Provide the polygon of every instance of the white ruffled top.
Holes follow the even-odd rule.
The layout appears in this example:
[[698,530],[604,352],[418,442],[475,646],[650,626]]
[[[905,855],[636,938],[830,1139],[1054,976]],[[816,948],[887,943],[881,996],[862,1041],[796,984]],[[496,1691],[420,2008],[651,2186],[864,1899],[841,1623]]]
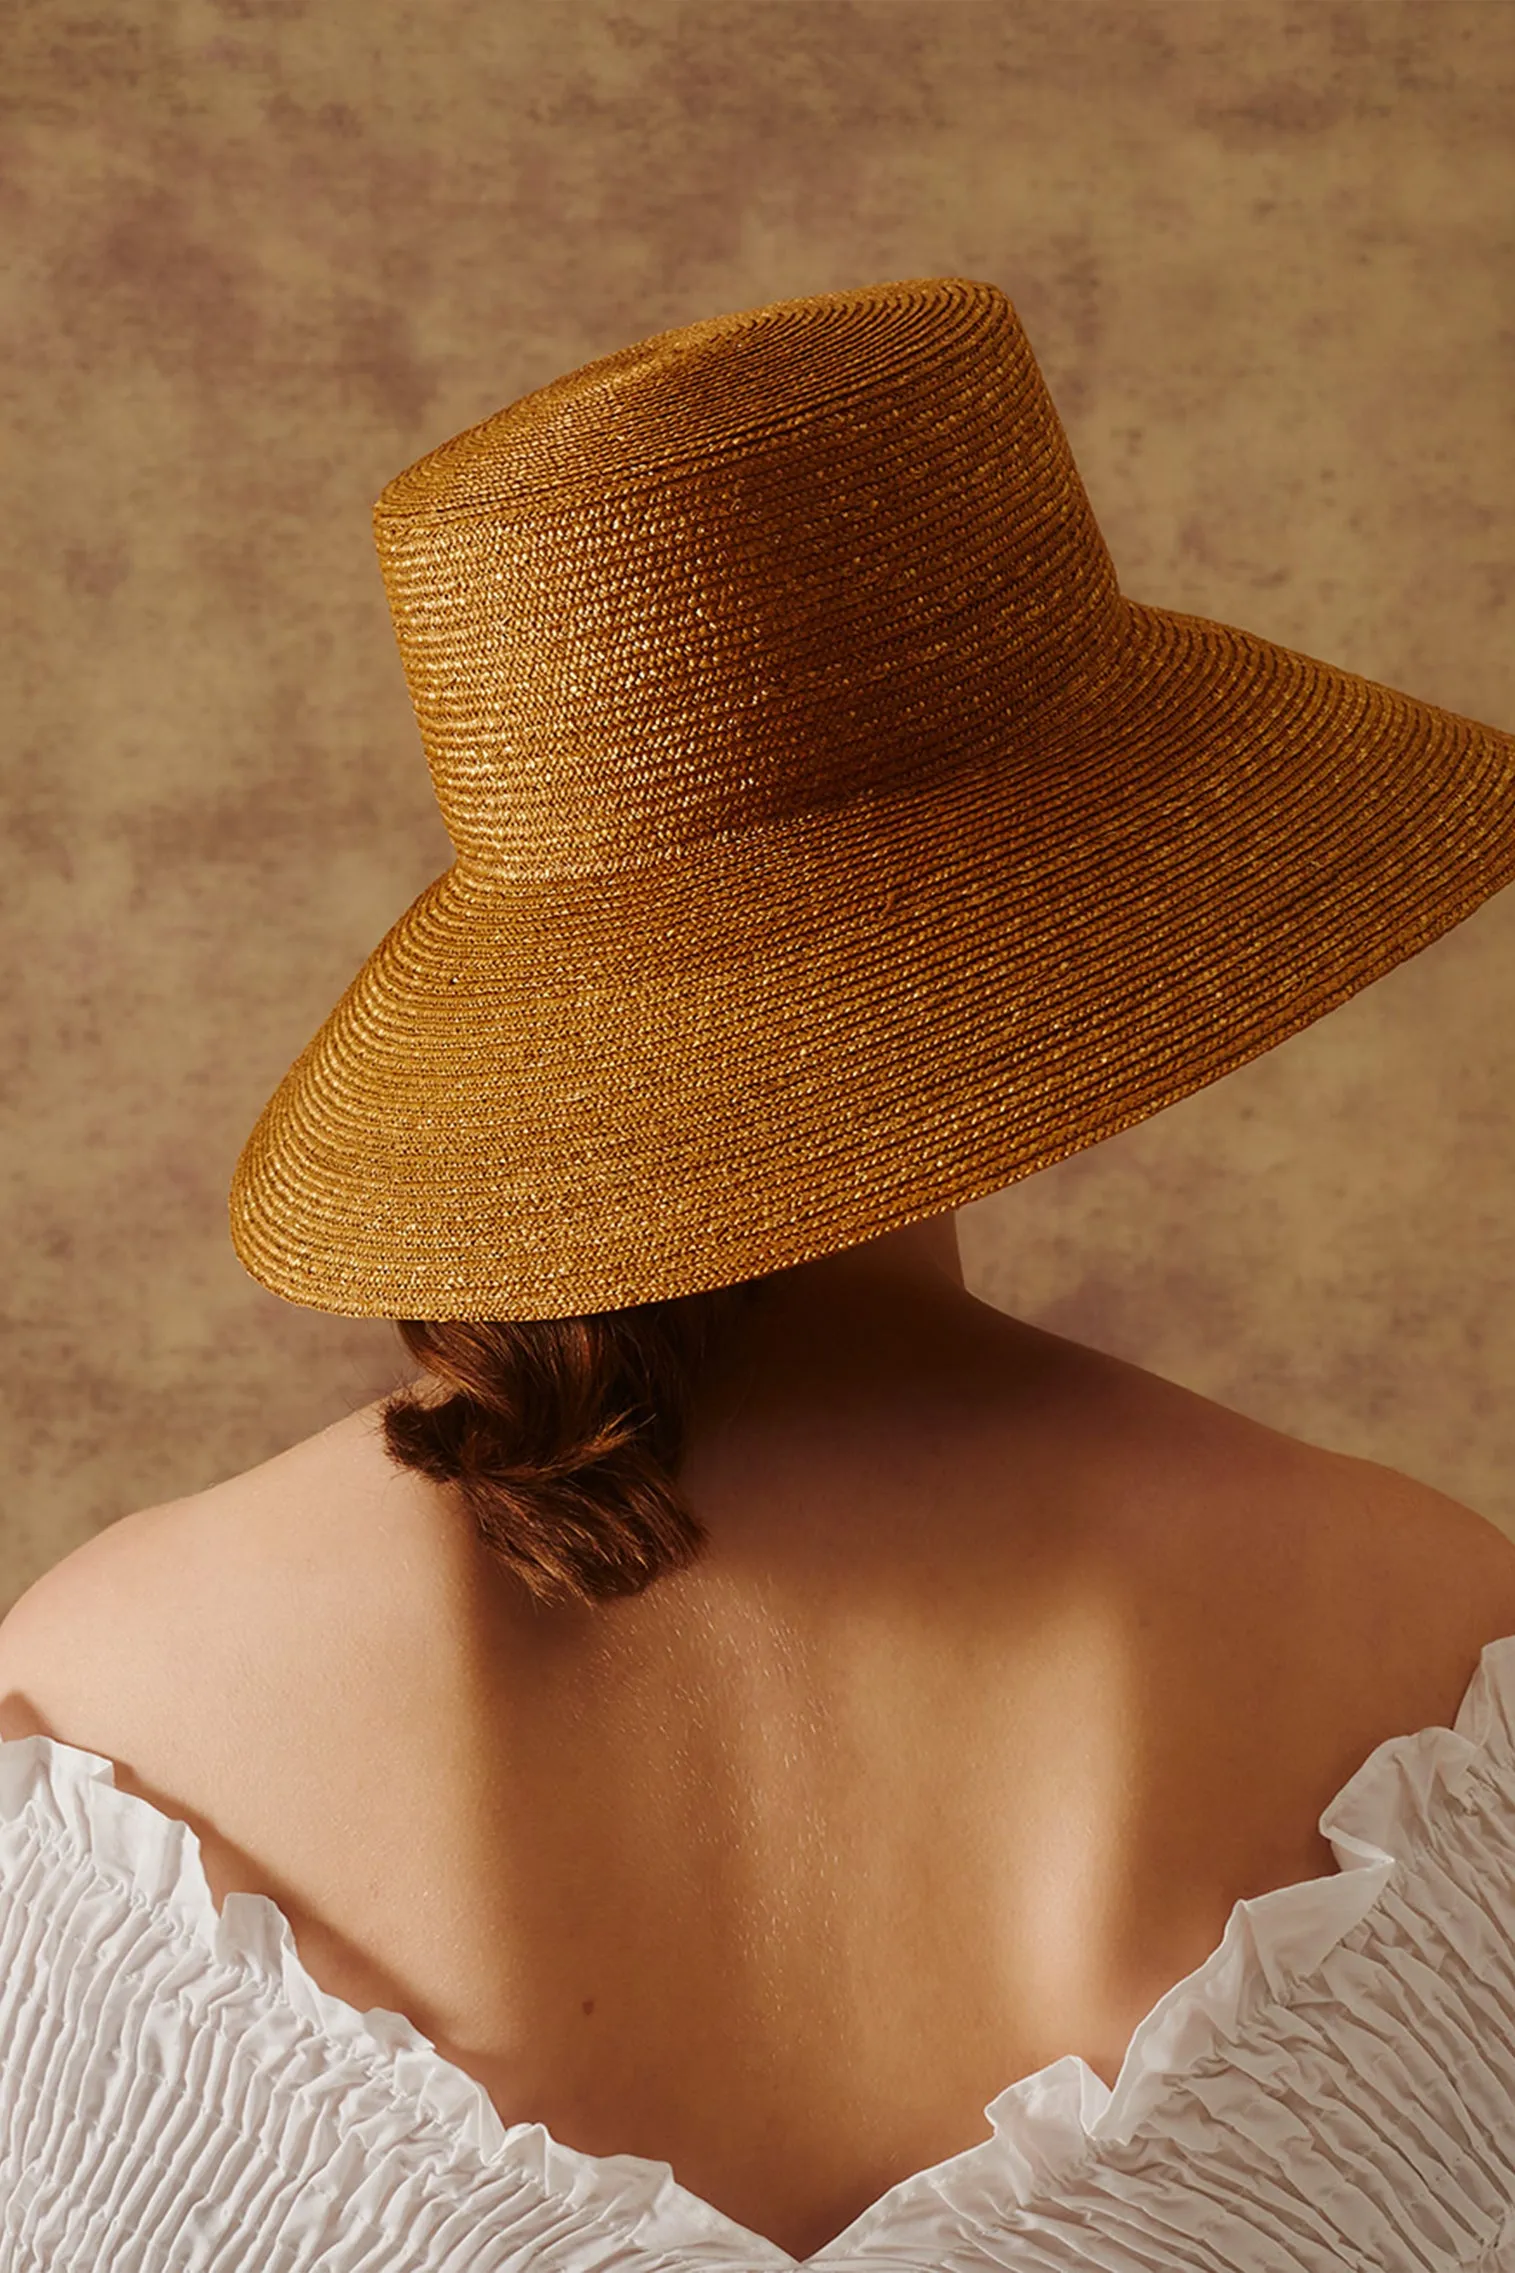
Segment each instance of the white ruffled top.
[[320,1989],[301,1965],[287,1920],[268,1897],[232,1893],[217,1913],[191,1829],[116,1786],[108,1760],[40,1736],[0,1743],[0,2269],[8,2273],[705,2273],[988,2273],[1184,2273],[1410,2273],[1410,2268],[1515,2273],[1515,1636],[1487,1646],[1451,1729],[1430,1728],[1380,1744],[1319,1819],[1338,1872],[1236,1903],[1217,1950],[1162,1998],[1136,2030],[1113,2090],[1073,2054],[1008,2087],[988,2106],[986,2140],[896,2185],[823,2250],[800,2261],[697,2198],[659,2160],[579,2153],[532,2121],[505,2125],[483,2090],[398,2014],[357,2010]]

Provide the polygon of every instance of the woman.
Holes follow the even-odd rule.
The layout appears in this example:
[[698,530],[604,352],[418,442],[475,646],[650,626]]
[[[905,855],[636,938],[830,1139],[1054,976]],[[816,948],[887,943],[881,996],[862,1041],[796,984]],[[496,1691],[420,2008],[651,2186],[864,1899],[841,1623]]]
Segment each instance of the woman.
[[1125,600],[1015,313],[996,287],[944,277],[778,304],[639,342],[516,403],[399,476],[375,512],[381,560],[436,790],[459,857],[383,941],[259,1119],[231,1195],[236,1249],[262,1283],[314,1308],[401,1320],[416,1385],[217,1487],[115,1524],[32,1589],[0,1631],[1,2266],[560,2269],[1419,2266],[1502,2262],[1515,2228],[1515,1547],[1477,1513],[1386,1469],[1307,1445],[981,1303],[963,1287],[953,1210],[1183,1097],[1341,1003],[1515,878],[1515,740],[1238,631]]

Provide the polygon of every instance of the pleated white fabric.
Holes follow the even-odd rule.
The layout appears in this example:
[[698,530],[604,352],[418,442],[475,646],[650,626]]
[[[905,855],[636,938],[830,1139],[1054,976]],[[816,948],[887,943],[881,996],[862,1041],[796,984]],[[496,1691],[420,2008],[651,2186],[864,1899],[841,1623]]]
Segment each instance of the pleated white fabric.
[[1324,2273],[1326,2269],[1515,2271],[1515,1636],[1486,1647],[1454,1722],[1380,1744],[1320,1818],[1338,1873],[1236,1904],[1219,1947],[1141,2022],[1112,2091],[1073,2055],[1009,2087],[986,2110],[991,2137],[896,2186],[818,2254],[799,2261],[681,2188],[666,2162],[570,2150],[536,2123],[504,2124],[482,2090],[397,2014],[356,2011],[312,1982],[279,1909],[263,1896],[231,1894],[218,1916],[191,1830],[116,1787],[108,1760],[39,1736],[0,1744],[0,2268],[5,2273],[355,2273],[794,2273],[1043,2273],[1075,2267],[1106,2273]]

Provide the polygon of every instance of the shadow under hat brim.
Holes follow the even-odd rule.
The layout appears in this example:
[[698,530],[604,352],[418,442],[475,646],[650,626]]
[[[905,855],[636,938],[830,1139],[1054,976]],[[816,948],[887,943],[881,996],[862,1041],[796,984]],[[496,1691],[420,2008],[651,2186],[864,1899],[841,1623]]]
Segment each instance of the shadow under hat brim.
[[242,1152],[230,1195],[232,1242],[250,1275],[289,1301],[342,1315],[438,1319],[554,1318],[676,1296],[785,1268],[998,1191],[1173,1104],[1294,1034],[1436,939],[1515,877],[1515,738],[1225,624],[1129,602],[1120,671],[1094,701],[1069,706],[1030,749],[940,764],[929,786],[862,797],[612,875],[503,883],[456,862],[396,922],[270,1099]]

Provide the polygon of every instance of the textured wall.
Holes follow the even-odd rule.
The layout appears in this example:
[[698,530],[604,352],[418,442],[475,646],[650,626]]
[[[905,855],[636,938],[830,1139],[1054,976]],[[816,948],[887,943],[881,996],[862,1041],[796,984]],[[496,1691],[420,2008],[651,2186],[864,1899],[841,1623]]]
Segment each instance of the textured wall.
[[[1515,728],[1515,8],[1453,0],[902,0],[541,6],[540,0],[197,0],[84,11],[12,0],[4,18],[7,395],[5,820],[3,1550],[0,1603],[110,1517],[244,1468],[384,1390],[403,1370],[390,1329],[291,1309],[247,1279],[228,1245],[224,1193],[240,1145],[270,1090],[390,922],[447,860],[370,546],[369,506],[386,479],[428,448],[566,369],[663,328],[782,297],[949,271],[999,282],[1026,324],[1128,592],[1242,625],[1482,720]],[[1515,892],[1321,1023],[1176,1109],[961,1215],[970,1283],[1008,1309],[1134,1359],[1296,1434],[1402,1466],[1515,1526]]]

